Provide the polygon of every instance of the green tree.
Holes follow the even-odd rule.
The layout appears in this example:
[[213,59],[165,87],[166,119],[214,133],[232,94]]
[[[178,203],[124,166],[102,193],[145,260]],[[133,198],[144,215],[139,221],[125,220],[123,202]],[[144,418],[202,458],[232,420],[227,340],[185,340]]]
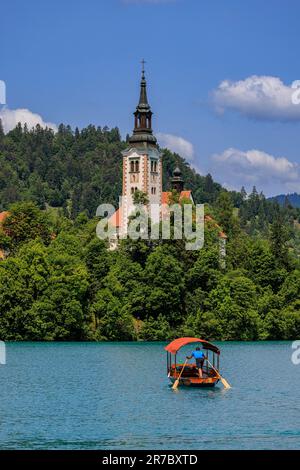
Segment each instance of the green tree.
[[11,239],[14,245],[33,239],[40,238],[48,244],[50,241],[51,235],[49,221],[47,214],[38,209],[38,208],[33,202],[23,202],[21,203],[17,203],[11,206],[9,215],[5,220],[3,224],[3,230]]

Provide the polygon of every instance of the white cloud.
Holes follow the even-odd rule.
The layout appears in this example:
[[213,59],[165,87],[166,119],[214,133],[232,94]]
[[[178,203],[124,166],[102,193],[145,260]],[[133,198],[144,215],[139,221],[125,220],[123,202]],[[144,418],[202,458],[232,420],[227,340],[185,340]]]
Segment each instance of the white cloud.
[[55,131],[57,130],[57,126],[53,123],[49,122],[45,122],[42,117],[38,113],[34,113],[27,109],[14,109],[4,108],[1,110],[0,108],[0,118],[2,122],[5,134],[6,133],[13,129],[20,122],[22,126],[26,123],[29,129],[36,126],[38,123],[42,127],[47,127],[51,128]]
[[157,137],[161,146],[166,147],[172,151],[178,154],[188,160],[193,160],[194,156],[194,149],[193,144],[181,137],[176,135],[161,133],[157,133]]
[[300,121],[300,104],[296,104],[294,97],[299,94],[299,89],[295,90],[296,83],[289,85],[285,85],[280,78],[269,76],[259,76],[253,75],[244,80],[236,81],[232,81],[226,80],[221,82],[218,87],[213,93],[213,100],[218,110],[223,113],[225,109],[231,109],[237,111],[246,116],[257,119],[279,121]]
[[300,165],[290,161],[284,157],[276,157],[260,150],[252,150],[244,151],[233,148],[229,148],[222,153],[213,155],[214,168],[213,173],[216,179],[227,186],[239,190],[243,184],[249,191],[253,185],[257,186],[258,190],[263,190],[267,195],[274,194],[281,192],[300,191]]

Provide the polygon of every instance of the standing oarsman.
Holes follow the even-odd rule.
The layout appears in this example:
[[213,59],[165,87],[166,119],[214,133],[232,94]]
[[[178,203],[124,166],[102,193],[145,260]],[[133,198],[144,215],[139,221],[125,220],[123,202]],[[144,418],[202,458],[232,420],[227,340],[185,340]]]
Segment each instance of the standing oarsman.
[[190,359],[194,358],[196,363],[196,366],[198,370],[199,376],[201,379],[203,376],[203,372],[202,372],[204,361],[206,358],[206,357],[199,347],[196,347],[196,350],[192,352],[191,356],[188,356],[185,358]]

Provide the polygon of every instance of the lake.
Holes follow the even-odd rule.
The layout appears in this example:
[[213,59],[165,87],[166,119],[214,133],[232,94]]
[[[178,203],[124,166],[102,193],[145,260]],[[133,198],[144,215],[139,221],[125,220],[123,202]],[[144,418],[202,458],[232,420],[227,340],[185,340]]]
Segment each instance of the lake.
[[[300,366],[293,365],[291,342],[227,342],[218,344],[221,349],[221,371],[233,388],[225,391],[221,383],[214,389],[179,388],[178,393],[171,390],[166,373],[166,354],[163,343],[7,343],[7,364],[0,367],[1,390],[0,411],[0,449],[187,449],[300,449]],[[182,357],[191,352],[191,347],[184,347]]]

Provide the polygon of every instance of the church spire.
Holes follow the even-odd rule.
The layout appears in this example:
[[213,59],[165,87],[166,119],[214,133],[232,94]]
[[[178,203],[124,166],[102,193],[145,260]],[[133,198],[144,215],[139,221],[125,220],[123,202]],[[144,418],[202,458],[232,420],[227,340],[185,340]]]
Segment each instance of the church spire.
[[139,102],[134,113],[135,120],[134,121],[134,126],[133,135],[129,139],[129,143],[130,143],[136,146],[155,145],[155,147],[157,142],[152,130],[152,113],[147,97],[147,82],[146,84],[144,65],[146,61],[142,60],[142,73],[140,85],[140,95]]
[[142,108],[144,107],[150,109],[147,98],[147,92],[146,85],[147,87],[145,76],[145,71],[144,66],[145,62],[144,59],[141,61],[142,65],[142,75],[140,87],[140,97],[139,101],[138,108]]

